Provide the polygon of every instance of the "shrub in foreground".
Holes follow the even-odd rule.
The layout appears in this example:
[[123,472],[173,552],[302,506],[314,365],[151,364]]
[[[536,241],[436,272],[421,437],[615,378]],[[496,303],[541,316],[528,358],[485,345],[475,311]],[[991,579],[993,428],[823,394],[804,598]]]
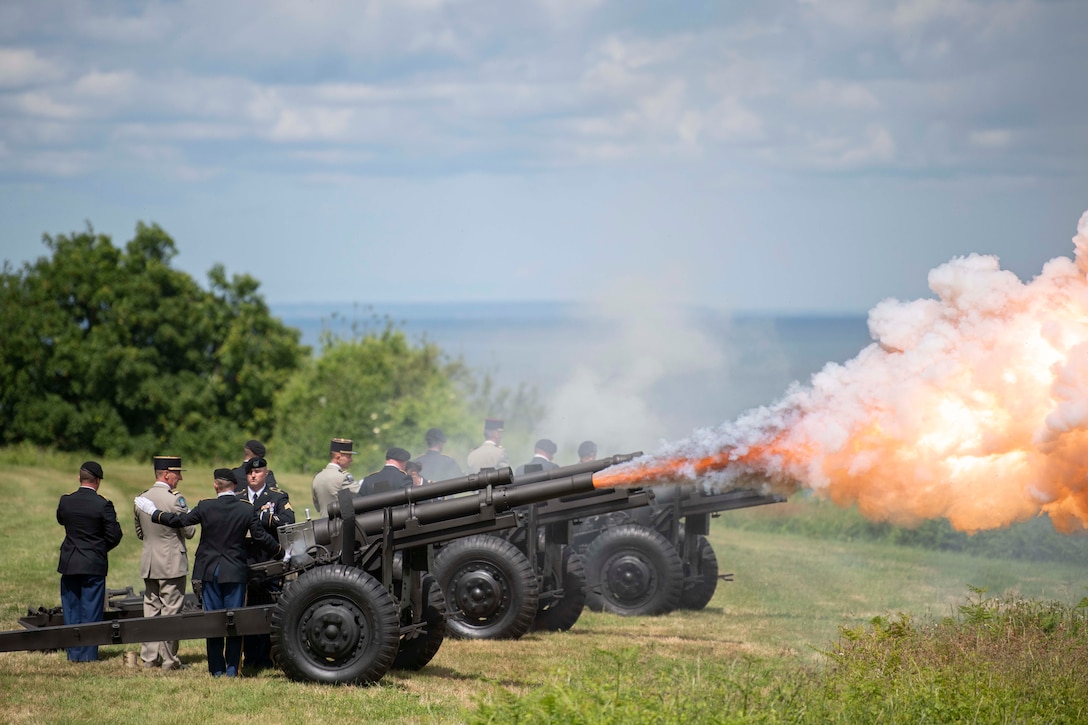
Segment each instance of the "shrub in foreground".
[[907,614],[876,618],[862,628],[844,629],[838,642],[826,654],[830,662],[820,668],[740,656],[730,661],[679,661],[651,651],[593,652],[575,671],[558,673],[555,683],[521,695],[507,690],[478,702],[474,723],[686,723],[1035,722],[1060,723],[1088,722],[1088,597],[1074,608],[1058,603],[1014,598],[988,599],[980,589],[975,594],[960,607],[958,615],[936,623],[918,624]]

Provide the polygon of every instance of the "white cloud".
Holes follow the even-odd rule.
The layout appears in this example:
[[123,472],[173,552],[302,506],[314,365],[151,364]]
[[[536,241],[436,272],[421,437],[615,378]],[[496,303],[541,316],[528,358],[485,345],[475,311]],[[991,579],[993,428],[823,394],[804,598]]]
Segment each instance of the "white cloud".
[[857,111],[873,111],[881,108],[881,103],[875,94],[861,83],[840,81],[829,79],[821,79],[812,84],[802,87],[797,97],[800,105],[818,109]]
[[970,143],[976,146],[987,148],[1003,148],[1009,146],[1012,140],[1012,132],[1006,129],[990,129],[986,130],[979,130],[970,132],[969,137]]
[[0,47],[0,90],[35,86],[54,81],[62,77],[63,73],[61,66],[54,61],[44,58],[32,49],[18,48],[6,48]]
[[[416,2],[215,3],[207,0],[125,8],[78,1],[56,22],[55,43],[0,49],[0,106],[10,115],[0,134],[10,154],[33,153],[41,137],[19,126],[47,121],[66,125],[69,142],[92,148],[127,137],[193,144],[225,139],[270,145],[269,153],[284,152],[295,176],[306,172],[308,144],[381,147],[381,153],[362,155],[396,169],[398,160],[428,159],[455,173],[504,164],[523,169],[668,158],[694,164],[709,159],[798,169],[851,170],[907,165],[912,171],[976,162],[1003,163],[986,149],[1013,149],[1039,169],[1069,166],[1085,147],[1086,101],[1061,88],[1059,63],[1072,68],[1085,52],[1066,34],[1049,44],[1032,43],[1048,30],[1073,27],[1065,8],[1023,0],[993,2],[911,0],[880,6],[860,0],[783,4],[771,10],[733,10],[703,24],[675,22],[669,31],[641,19],[622,3],[591,0],[541,0],[535,4]],[[28,4],[9,32],[26,34],[46,17]],[[1013,122],[1030,93],[1035,122]],[[80,75],[66,79],[63,68],[80,68]],[[109,152],[96,157],[109,165]]]
[[73,120],[82,115],[82,109],[74,105],[62,102],[55,99],[52,93],[41,91],[25,92],[14,96],[14,107],[29,116],[53,119]]

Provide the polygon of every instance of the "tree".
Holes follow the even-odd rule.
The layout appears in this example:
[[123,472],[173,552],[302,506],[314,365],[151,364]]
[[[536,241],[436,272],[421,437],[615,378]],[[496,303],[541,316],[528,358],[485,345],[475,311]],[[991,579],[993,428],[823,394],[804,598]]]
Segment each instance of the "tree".
[[70,450],[115,454],[184,453],[206,459],[236,456],[243,440],[250,435],[266,437],[271,433],[273,396],[310,352],[299,344],[300,333],[273,318],[257,291],[260,283],[245,274],[230,279],[218,264],[209,274],[210,290],[204,290],[188,275],[169,266],[177,251],[173,239],[157,225],[137,224],[135,236],[122,251],[88,225],[86,232],[42,238],[51,253],[15,271],[6,262],[0,277],[0,438],[5,443],[23,441]]
[[293,377],[277,398],[275,438],[279,462],[289,468],[307,471],[328,463],[328,444],[332,437],[350,438],[357,453],[357,478],[381,466],[387,448],[400,445],[416,456],[423,452],[424,432],[431,427],[442,427],[451,440],[468,440],[471,419],[461,384],[468,374],[461,361],[446,361],[437,345],[425,342],[411,344],[404,333],[387,320],[383,329],[344,339],[325,333],[320,354]]

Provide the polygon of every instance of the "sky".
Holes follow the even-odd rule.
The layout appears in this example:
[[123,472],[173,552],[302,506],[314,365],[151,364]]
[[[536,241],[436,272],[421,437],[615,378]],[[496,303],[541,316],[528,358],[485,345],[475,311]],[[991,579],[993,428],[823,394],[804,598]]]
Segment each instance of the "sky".
[[46,253],[41,237],[93,228],[121,245],[131,239],[138,221],[160,224],[178,243],[174,264],[203,282],[214,263],[256,277],[269,303],[581,300],[618,288],[725,310],[861,314],[886,298],[926,297],[928,271],[961,254],[997,254],[1003,267],[1028,280],[1051,258],[1070,255],[1078,218],[1088,207],[1087,3],[1082,0],[772,0],[721,2],[610,0],[491,0],[68,2],[1,1],[0,6],[0,254],[16,266]]

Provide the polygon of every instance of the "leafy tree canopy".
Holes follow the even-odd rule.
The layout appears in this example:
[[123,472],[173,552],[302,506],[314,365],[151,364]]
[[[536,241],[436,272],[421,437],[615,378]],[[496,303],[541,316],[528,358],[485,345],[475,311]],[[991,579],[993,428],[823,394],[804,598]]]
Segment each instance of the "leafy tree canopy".
[[258,291],[259,283],[247,275],[229,277],[219,264],[210,271],[208,291],[169,264],[176,254],[176,244],[160,226],[140,223],[132,240],[121,250],[89,226],[85,232],[43,238],[51,254],[14,271],[6,262],[0,275],[0,426],[0,440],[109,454],[173,453],[204,458],[235,458],[247,436],[267,437],[273,428],[273,397],[310,353],[299,341],[301,333],[273,318]]
[[356,327],[350,340],[325,333],[321,354],[294,376],[276,400],[276,464],[298,471],[313,471],[328,463],[329,440],[334,437],[350,438],[358,455],[352,469],[357,479],[382,466],[385,452],[391,445],[406,448],[415,457],[425,452],[424,433],[430,427],[442,427],[449,440],[445,452],[458,460],[463,469],[465,454],[482,440],[483,417],[508,415],[512,424],[528,426],[542,413],[535,401],[535,391],[496,388],[487,376],[478,381],[460,360],[447,360],[439,347],[424,340],[414,343],[387,319],[382,327],[361,331]]

